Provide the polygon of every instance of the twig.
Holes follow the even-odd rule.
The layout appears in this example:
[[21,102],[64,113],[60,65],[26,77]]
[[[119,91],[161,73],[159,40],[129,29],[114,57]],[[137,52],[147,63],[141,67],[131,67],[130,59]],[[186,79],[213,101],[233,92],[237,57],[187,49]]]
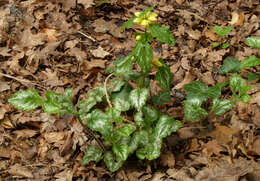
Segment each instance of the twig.
[[104,87],[105,91],[106,99],[109,105],[109,107],[112,107],[112,105],[109,99],[109,96],[107,90],[107,82],[109,78],[113,75],[113,73],[109,75],[105,80]]
[[86,33],[84,33],[80,31],[77,32],[89,39],[93,41],[94,42],[96,42],[96,40],[90,36],[85,34]]
[[5,77],[13,79],[22,83],[24,82],[25,83],[36,85],[45,89],[47,89],[45,87],[39,84],[35,83],[31,81],[20,79],[10,75],[6,74],[0,72],[0,76],[1,75]]

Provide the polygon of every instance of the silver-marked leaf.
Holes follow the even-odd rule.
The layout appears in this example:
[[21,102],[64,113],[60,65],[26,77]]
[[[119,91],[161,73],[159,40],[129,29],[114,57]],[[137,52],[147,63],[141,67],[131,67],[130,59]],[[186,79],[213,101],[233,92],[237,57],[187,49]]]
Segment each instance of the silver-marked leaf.
[[112,149],[115,155],[119,157],[120,159],[125,161],[127,158],[129,154],[129,146],[126,144],[115,145],[117,144],[113,145]]
[[124,161],[118,157],[115,156],[112,151],[107,151],[104,155],[104,161],[107,167],[111,172],[115,172],[116,171],[123,165]]
[[135,47],[134,46],[133,53],[134,55],[137,60],[138,65],[141,67],[142,71],[142,72],[147,73],[151,70],[152,67],[153,51],[149,43],[148,42],[138,41],[138,42]]
[[115,108],[120,111],[125,112],[123,111],[128,111],[130,108],[130,103],[129,102],[125,100],[120,98],[116,98],[113,103],[114,103]]
[[159,105],[166,103],[167,103],[171,102],[171,98],[170,91],[166,91],[168,90],[164,91],[159,91],[158,95],[153,95],[152,98],[153,103]]
[[127,124],[121,127],[116,130],[116,134],[117,134],[123,137],[128,137],[136,130],[136,126],[135,126],[131,124]]
[[27,89],[27,90],[16,92],[12,97],[8,99],[8,102],[12,104],[15,108],[22,110],[32,110],[37,108],[43,101],[43,100],[39,94],[38,94],[36,90],[31,89]]
[[134,57],[131,55],[129,55],[125,57],[124,58],[119,60],[115,62],[116,66],[115,73],[116,76],[125,76],[123,75],[128,74],[132,72],[132,63],[133,63],[131,59],[131,57]]
[[97,103],[96,99],[93,97],[89,97],[87,98],[82,101],[78,102],[79,111],[80,119],[82,120],[86,120],[87,116],[89,112]]
[[140,110],[145,104],[148,98],[149,94],[149,90],[146,88],[143,88],[139,89],[135,89],[130,92],[129,99],[130,103],[138,110]]
[[231,110],[234,105],[235,104],[232,104],[230,100],[226,99],[221,100],[217,99],[214,99],[213,102],[212,109],[211,107],[211,112],[213,112],[217,115],[221,115],[230,110]]
[[243,69],[249,68],[251,67],[255,67],[259,65],[260,65],[260,58],[258,58],[255,56],[249,56],[248,58],[244,59],[241,63],[240,68]]
[[119,78],[114,78],[116,79],[112,79],[107,87],[108,91],[111,92],[117,92],[121,90],[121,88],[125,85],[125,81],[123,81],[123,80]]
[[139,146],[142,147],[146,146],[148,144],[149,140],[149,135],[147,131],[145,130],[141,130],[136,132],[135,132],[131,139],[131,141],[129,147],[129,153],[132,154]]
[[100,110],[98,109],[96,109],[92,111],[91,114],[90,121],[89,119],[87,124],[89,128],[95,131],[97,131],[101,133],[104,137],[111,138],[113,131],[113,125],[112,123],[108,121],[108,118],[106,114]]
[[185,89],[187,95],[187,99],[191,99],[195,98],[200,100],[202,101],[206,101],[208,97],[207,92],[207,88],[205,83],[197,81],[195,81],[189,84],[184,85],[184,89]]
[[161,24],[150,24],[149,27],[151,33],[153,37],[154,37],[159,41],[163,43],[166,43],[172,46],[176,45],[175,44],[175,40],[169,29],[170,28],[166,26],[162,26]]
[[169,67],[170,66],[164,65],[160,67],[159,66],[155,77],[155,78],[157,81],[160,87],[165,89],[168,90],[169,90],[172,82],[172,74]]
[[88,164],[93,161],[95,162],[99,162],[103,157],[102,155],[103,153],[101,149],[96,146],[90,146],[88,147],[87,147],[84,157],[82,159],[82,164],[84,165]]
[[224,82],[222,83],[218,83],[214,86],[208,87],[207,94],[209,97],[213,98],[217,98],[221,96],[221,92],[222,88],[224,88],[227,84],[228,86],[228,82]]
[[153,133],[155,138],[157,139],[161,139],[165,138],[165,137],[170,135],[172,132],[176,132],[180,127],[181,126],[181,122],[173,119],[172,117],[165,115],[161,115],[154,129]]
[[153,107],[148,106],[144,106],[142,109],[142,111],[144,115],[144,119],[146,124],[149,125],[150,125],[159,118],[159,111],[155,109],[151,108]]
[[260,48],[260,37],[248,37],[246,40],[246,44],[249,46],[257,48]]
[[240,67],[240,61],[234,58],[227,57],[229,58],[226,58],[224,62],[219,71],[220,74],[232,73],[236,73],[240,72],[241,68]]
[[141,111],[139,111],[135,113],[134,116],[134,120],[138,126],[142,127],[146,125],[145,124],[143,116],[143,112]]
[[200,100],[202,99],[196,98],[191,98],[193,99],[189,99],[184,102],[185,104],[184,110],[185,116],[187,120],[192,122],[197,121],[201,119],[206,117],[207,115],[207,111],[205,109],[201,108],[202,101]]

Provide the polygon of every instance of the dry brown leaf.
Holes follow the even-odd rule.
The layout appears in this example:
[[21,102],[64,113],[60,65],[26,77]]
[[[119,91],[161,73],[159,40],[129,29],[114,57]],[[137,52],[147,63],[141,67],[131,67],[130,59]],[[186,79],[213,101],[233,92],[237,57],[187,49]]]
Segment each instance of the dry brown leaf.
[[210,141],[204,145],[204,149],[201,151],[205,154],[206,154],[207,157],[211,157],[214,153],[216,156],[220,156],[220,152],[226,151],[226,150],[223,146],[219,145],[217,141],[215,140],[211,140],[213,141]]
[[37,133],[38,135],[38,131],[30,129],[24,129],[22,130],[16,130],[12,132],[15,134],[16,134],[18,140],[20,137],[25,138],[30,138],[36,135]]
[[65,135],[64,132],[47,132],[49,133],[45,133],[44,136],[45,140],[49,143],[55,143],[60,141],[64,139]]
[[46,70],[41,73],[43,73],[47,76],[47,80],[45,80],[46,84],[54,87],[57,86],[59,86],[64,85],[63,81],[59,80],[58,76],[57,78],[57,72],[55,71],[50,70],[52,69],[47,68]]
[[11,148],[10,147],[6,147],[0,146],[0,157],[7,158],[9,159],[11,156]]
[[110,53],[106,51],[100,46],[98,48],[94,50],[90,50],[90,51],[94,57],[99,58],[105,58],[106,56],[110,54]]
[[215,81],[212,76],[212,73],[210,71],[206,71],[208,72],[203,73],[201,78],[202,80],[202,82],[204,82],[208,85],[215,85]]
[[8,171],[9,174],[16,176],[20,176],[28,178],[32,178],[34,177],[32,171],[26,167],[21,165],[17,163],[17,164],[11,166],[9,170]]
[[72,181],[73,176],[73,172],[72,169],[67,169],[69,168],[66,169],[63,171],[55,175],[55,178],[58,178],[54,180],[57,181]]
[[102,18],[95,20],[93,24],[92,22],[92,26],[95,27],[95,32],[102,33],[107,33],[105,32],[109,31],[108,23]]
[[30,48],[40,45],[44,44],[44,40],[46,39],[46,35],[44,35],[40,33],[36,34],[32,34],[32,33],[30,29],[26,29],[25,31],[20,34],[21,38],[19,42],[17,42],[20,46],[24,48],[26,47]]
[[84,62],[88,65],[85,66],[87,66],[87,70],[90,70],[94,68],[100,68],[104,69],[105,67],[106,60],[105,62],[105,60],[97,59],[93,59],[89,62],[85,62],[87,61]]
[[183,78],[182,82],[178,83],[174,88],[174,89],[178,89],[176,90],[183,88],[184,85],[191,83],[194,79],[195,78],[190,72],[186,72],[185,75],[184,80]]
[[232,137],[237,133],[238,133],[238,131],[226,126],[218,125],[217,124],[215,131],[214,129],[215,138],[219,144],[226,144],[232,141]]
[[160,157],[161,162],[162,166],[165,166],[163,167],[168,166],[169,168],[173,168],[175,164],[175,158],[172,152],[170,151],[165,152],[167,153],[162,153]]
[[186,1],[184,0],[176,0],[176,2],[180,5],[184,3]]
[[9,120],[11,119],[3,119],[5,120],[1,120],[0,123],[1,126],[7,129],[11,129],[15,127],[11,121]]
[[7,110],[4,105],[0,102],[0,107],[1,105],[0,110],[0,120],[3,119],[4,119],[5,114],[7,111]]
[[94,6],[94,0],[78,0],[77,2],[78,4],[82,4],[83,5],[85,9],[92,7],[93,4]]
[[58,30],[53,29],[45,28],[41,30],[40,33],[47,35],[48,39],[48,42],[52,42],[57,40],[57,38],[55,38],[59,35],[57,31]]
[[205,31],[205,36],[211,40],[214,41],[218,41],[219,39],[216,35],[215,31],[214,30],[212,26],[209,30]]
[[199,40],[201,37],[202,36],[200,31],[199,30],[195,30],[187,29],[185,31],[192,39]]
[[237,14],[239,13],[235,12],[232,12],[232,18],[230,22],[228,22],[232,25],[239,26],[239,25],[243,25],[244,23],[245,17],[244,13]]

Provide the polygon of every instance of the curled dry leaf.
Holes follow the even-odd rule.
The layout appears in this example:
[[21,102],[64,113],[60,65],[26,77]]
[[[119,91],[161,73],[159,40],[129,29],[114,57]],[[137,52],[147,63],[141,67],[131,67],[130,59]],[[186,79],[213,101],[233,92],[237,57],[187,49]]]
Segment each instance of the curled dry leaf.
[[98,48],[94,50],[90,50],[90,51],[94,57],[100,58],[104,58],[108,55],[110,54],[110,53],[106,51],[100,46]]
[[239,25],[243,25],[244,23],[245,17],[244,13],[237,14],[239,13],[235,12],[232,12],[232,18],[230,22],[228,22],[232,25],[239,26]]
[[212,26],[209,30],[205,31],[205,36],[211,40],[213,41],[217,41],[220,39],[216,36],[216,32],[215,34],[214,30]]

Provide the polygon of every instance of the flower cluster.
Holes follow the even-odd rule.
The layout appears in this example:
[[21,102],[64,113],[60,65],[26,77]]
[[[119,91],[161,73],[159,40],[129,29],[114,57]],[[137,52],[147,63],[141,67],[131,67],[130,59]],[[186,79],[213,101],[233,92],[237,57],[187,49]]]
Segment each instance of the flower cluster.
[[138,23],[137,24],[144,27],[145,28],[151,24],[152,22],[157,20],[157,16],[159,16],[155,13],[151,13],[150,11],[148,12],[143,15],[142,14],[141,12],[136,12],[135,14],[136,18],[134,19],[134,23]]

